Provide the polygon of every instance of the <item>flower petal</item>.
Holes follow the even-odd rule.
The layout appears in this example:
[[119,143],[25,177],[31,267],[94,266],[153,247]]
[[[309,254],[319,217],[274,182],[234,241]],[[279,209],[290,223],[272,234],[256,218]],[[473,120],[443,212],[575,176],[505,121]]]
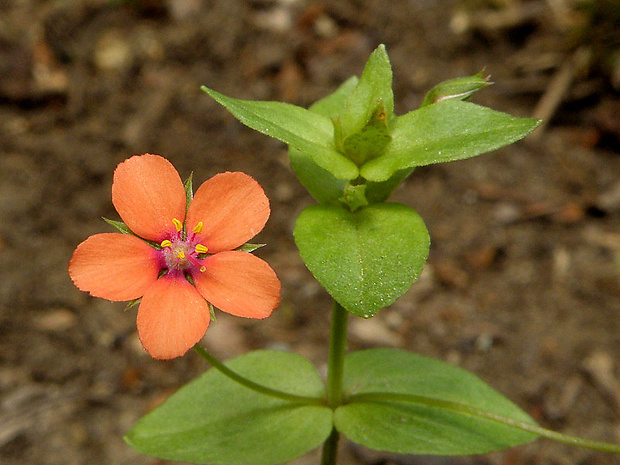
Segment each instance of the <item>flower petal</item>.
[[185,216],[186,198],[183,184],[179,175],[171,163],[163,157],[156,155],[146,154],[139,156],[134,156],[119,164],[114,173],[114,179],[112,187],[112,201],[119,214],[128,227],[137,235],[146,239],[160,242],[175,230],[171,219],[175,218],[182,222]]
[[261,186],[250,176],[240,172],[224,172],[216,175],[202,184],[196,192],[187,212],[187,227],[190,232],[201,221],[203,225],[202,230],[198,235],[201,242],[208,247],[210,253],[215,253],[236,248],[249,240],[262,230],[270,214],[269,202]]
[[265,262],[259,258],[246,252],[236,251],[225,251],[206,258],[203,263],[207,269],[203,272],[194,274],[193,277],[196,287],[202,296],[207,299],[210,303],[225,312],[241,317],[262,319],[268,317],[279,304],[281,283],[272,268]]
[[72,280],[78,288],[89,293],[94,296],[115,301],[123,301],[135,299],[141,297],[149,286],[155,282],[161,267],[157,251],[135,236],[116,233],[95,234],[78,245],[69,264],[69,273]]
[[146,292],[140,304],[137,316],[137,325],[139,337],[145,349],[154,359],[170,359],[184,355],[187,351],[203,337],[209,325],[210,315],[208,304],[192,285],[182,276],[164,276],[155,282]]

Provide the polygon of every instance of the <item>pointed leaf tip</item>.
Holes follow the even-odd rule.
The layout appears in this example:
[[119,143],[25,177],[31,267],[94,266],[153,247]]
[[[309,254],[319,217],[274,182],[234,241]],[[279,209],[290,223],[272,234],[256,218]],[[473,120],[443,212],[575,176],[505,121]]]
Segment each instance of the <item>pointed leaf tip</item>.
[[337,179],[350,180],[357,178],[359,174],[359,169],[354,163],[337,151],[334,142],[334,131],[330,118],[291,104],[271,101],[254,101],[231,98],[217,92],[202,85],[201,89],[222,105],[242,123],[257,131],[281,141],[296,149],[308,154],[317,165],[333,174]]

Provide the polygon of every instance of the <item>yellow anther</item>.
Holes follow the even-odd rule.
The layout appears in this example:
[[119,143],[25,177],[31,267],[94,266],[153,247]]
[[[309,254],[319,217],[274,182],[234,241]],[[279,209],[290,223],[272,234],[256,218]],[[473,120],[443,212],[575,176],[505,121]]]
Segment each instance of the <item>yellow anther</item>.
[[201,266],[199,270],[201,271],[199,272],[205,272],[206,270],[206,266],[202,265],[204,266]]
[[196,253],[199,254],[203,254],[208,252],[208,248],[205,246],[201,244],[197,244],[195,248]]
[[178,219],[174,218],[173,217],[172,221],[177,231],[181,231],[183,227],[183,224]]
[[193,232],[197,234],[201,232],[203,228],[203,222],[200,221],[193,229]]
[[170,240],[165,240],[161,242],[160,246],[163,247],[171,247],[172,244]]
[[183,250],[177,252],[177,256],[179,259],[183,259],[185,258],[185,254]]

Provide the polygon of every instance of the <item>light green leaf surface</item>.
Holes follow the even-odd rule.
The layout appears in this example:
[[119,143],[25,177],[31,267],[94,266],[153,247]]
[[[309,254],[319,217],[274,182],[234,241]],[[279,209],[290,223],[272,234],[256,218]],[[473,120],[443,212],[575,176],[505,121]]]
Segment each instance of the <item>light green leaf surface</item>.
[[348,181],[336,178],[332,173],[324,169],[315,162],[310,155],[303,152],[292,147],[289,147],[289,159],[292,168],[300,182],[304,186],[317,202],[327,204],[338,205],[344,189]]
[[536,439],[537,435],[503,423],[492,418],[505,418],[530,425],[537,425],[532,419],[514,404],[471,373],[449,364],[408,352],[394,349],[373,349],[348,354],[345,360],[344,375],[344,387],[349,403],[337,409],[335,415],[335,427],[349,439],[372,449],[410,454],[460,455],[485,453],[529,442]]
[[357,178],[359,171],[356,165],[336,150],[334,143],[333,125],[329,118],[294,105],[280,102],[252,101],[231,98],[203,86],[202,90],[208,94],[234,115],[240,122],[257,131],[286,143],[290,146],[297,149],[310,156],[317,165],[330,172],[338,179],[349,180]]
[[361,167],[360,173],[365,179],[378,182],[387,180],[397,171],[402,169],[469,158],[512,143],[524,137],[536,127],[540,121],[532,118],[520,118],[467,102],[456,100],[446,100],[411,112],[395,119],[391,127],[392,141],[380,156],[369,161]]
[[368,181],[366,184],[367,187],[366,192],[366,197],[369,203],[373,203],[382,202],[388,199],[392,192],[416,169],[412,167],[395,172],[387,181],[379,182],[374,182]]
[[359,132],[365,127],[379,103],[383,104],[388,121],[392,118],[394,107],[394,100],[392,88],[392,71],[388,56],[384,45],[380,45],[370,56],[366,64],[362,75],[357,85],[350,94],[340,115],[340,122],[344,138]]
[[358,84],[359,80],[357,77],[353,76],[343,83],[333,92],[327,96],[319,100],[310,106],[308,110],[331,119],[341,113],[348,97]]
[[[312,196],[320,203],[338,205],[347,181],[342,179],[338,179],[331,173],[317,164],[311,155],[289,146],[289,157],[291,166],[299,180]],[[352,77],[343,83],[336,91],[313,104],[308,110],[331,119],[341,112],[347,98],[358,82],[357,77]]]
[[406,292],[419,275],[427,258],[430,242],[429,235],[422,219],[413,209],[402,204],[384,203],[368,206],[352,212],[347,209],[335,206],[315,205],[306,208],[297,219],[294,230],[295,240],[304,263],[329,294],[348,311],[362,317],[371,317],[380,309],[389,305]]
[[[124,438],[133,448],[142,453],[164,459],[214,465],[274,465],[287,462],[319,446],[331,433],[333,412],[327,407],[288,402],[257,393],[232,381],[216,370],[212,369],[167,399],[163,404],[141,419]],[[324,397],[324,384],[315,368],[305,359],[295,354],[277,351],[257,351],[248,353],[226,363],[228,367],[245,377],[271,388],[302,396]]]

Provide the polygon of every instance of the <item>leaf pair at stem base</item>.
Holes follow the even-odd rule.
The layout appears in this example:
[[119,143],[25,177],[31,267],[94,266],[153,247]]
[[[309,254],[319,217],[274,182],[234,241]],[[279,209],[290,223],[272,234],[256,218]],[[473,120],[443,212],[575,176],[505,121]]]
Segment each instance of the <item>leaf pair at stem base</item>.
[[174,394],[162,405],[139,421],[126,437],[127,442],[138,451],[161,458],[195,463],[229,465],[275,465],[285,463],[320,446],[334,431],[357,443],[373,449],[406,454],[457,455],[478,454],[526,443],[542,437],[597,450],[620,453],[620,446],[578,439],[543,429],[515,405],[471,373],[446,363],[397,349],[370,349],[347,354],[344,361],[343,401],[333,409],[328,407],[323,381],[314,367],[300,355],[279,351],[257,351],[248,353],[226,363],[225,368],[267,388],[291,394],[292,398],[287,400],[249,389],[213,368]]

